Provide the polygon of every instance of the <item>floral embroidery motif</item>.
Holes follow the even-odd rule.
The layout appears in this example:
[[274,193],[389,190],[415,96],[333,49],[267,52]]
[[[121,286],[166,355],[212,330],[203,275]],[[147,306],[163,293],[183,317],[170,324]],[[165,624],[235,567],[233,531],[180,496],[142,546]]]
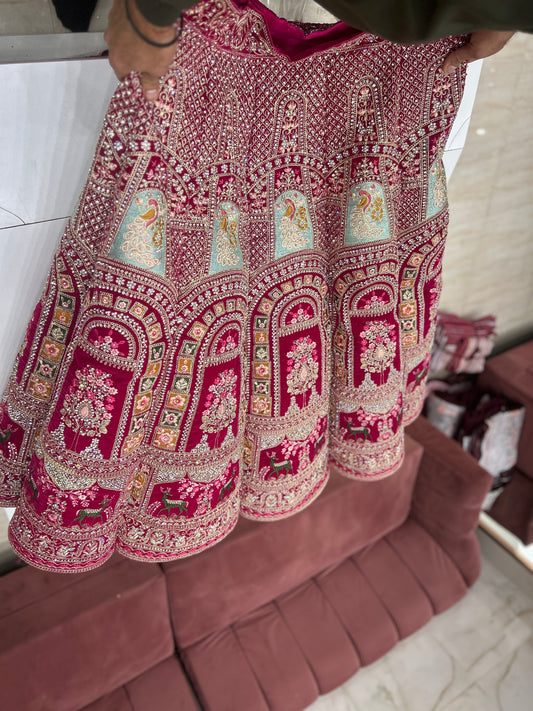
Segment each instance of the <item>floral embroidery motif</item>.
[[149,190],[138,192],[131,204],[125,217],[109,254],[112,258],[164,275],[165,271],[165,240],[166,218],[166,203],[164,195],[160,191]]
[[313,236],[306,197],[300,191],[290,190],[281,194],[275,204],[276,253],[276,257],[284,256],[298,250],[312,247],[313,241]]
[[[437,275],[448,216],[438,170],[430,187],[432,164],[445,141],[461,96],[461,72],[444,81],[436,68],[460,40],[451,38],[414,47],[395,45],[362,33],[297,62],[288,61],[271,42],[260,8],[225,0],[201,0],[184,17],[190,40],[177,45],[175,61],[160,86],[162,100],[153,108],[143,101],[134,77],[125,78],[112,99],[91,172],[73,220],[68,224],[48,283],[14,370],[0,427],[1,503],[17,507],[9,531],[18,555],[44,570],[76,572],[101,566],[116,549],[133,560],[168,561],[196,554],[222,540],[234,527],[240,514],[258,521],[287,517],[311,503],[326,486],[330,460],[349,478],[373,480],[394,473],[403,457],[403,428],[420,410],[438,295]],[[406,76],[400,101],[396,95],[398,59]],[[426,220],[428,198],[443,208]]]
[[233,370],[229,369],[222,372],[209,387],[202,419],[201,430],[207,433],[215,433],[219,432],[230,425],[235,418],[237,410],[237,376]]
[[308,336],[302,336],[294,342],[287,356],[287,389],[290,394],[295,395],[303,394],[309,390],[317,380],[319,368],[317,353],[317,344]]
[[295,101],[291,101],[286,105],[285,114],[282,127],[280,146],[280,153],[288,153],[293,152],[297,149],[298,143],[298,106]]
[[382,321],[371,321],[365,327],[360,335],[361,341],[361,353],[360,358],[362,368],[370,372],[382,374],[387,368],[391,366],[396,355],[396,339],[393,325]]
[[107,433],[107,427],[111,421],[115,398],[118,391],[113,385],[112,379],[103,371],[92,366],[85,366],[81,369],[76,370],[75,377],[65,397],[61,411],[64,423],[72,430],[83,436],[92,437]]
[[353,245],[373,241],[390,239],[390,230],[384,194],[382,186],[375,182],[366,182],[353,187],[350,193],[348,208],[348,216],[345,237],[345,245]]
[[236,205],[231,202],[223,202],[218,205],[215,215],[213,246],[210,273],[213,274],[229,268],[243,268],[243,263],[242,252],[239,243],[239,211]]

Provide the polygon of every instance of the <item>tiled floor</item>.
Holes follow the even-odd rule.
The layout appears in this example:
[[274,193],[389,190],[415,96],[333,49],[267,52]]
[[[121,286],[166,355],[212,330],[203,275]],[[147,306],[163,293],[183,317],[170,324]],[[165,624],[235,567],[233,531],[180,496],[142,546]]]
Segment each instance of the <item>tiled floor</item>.
[[363,668],[340,688],[316,701],[307,711],[530,711],[533,692],[533,575],[531,579],[531,594],[527,595],[484,556],[481,576],[462,601],[446,612],[436,617],[420,631],[401,642],[390,652],[371,666]]
[[[9,35],[52,34],[70,32],[62,24],[58,18],[53,3],[49,0],[0,0],[0,35]],[[93,32],[104,32],[107,22],[107,15],[112,4],[113,0],[98,0],[91,22],[89,30]]]

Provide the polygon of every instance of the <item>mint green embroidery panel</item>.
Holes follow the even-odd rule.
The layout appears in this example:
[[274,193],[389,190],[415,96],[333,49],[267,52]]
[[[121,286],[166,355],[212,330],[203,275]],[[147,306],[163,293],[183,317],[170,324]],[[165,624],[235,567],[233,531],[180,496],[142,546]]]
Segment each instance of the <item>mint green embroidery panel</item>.
[[109,257],[126,263],[161,275],[165,274],[166,229],[167,216],[166,201],[162,192],[157,190],[143,190],[135,194],[109,253]]
[[430,169],[428,191],[428,203],[427,207],[426,218],[431,218],[443,209],[447,203],[447,197],[446,174],[442,160],[439,158],[433,162]]
[[276,259],[303,249],[309,249],[313,247],[313,233],[307,200],[301,192],[294,190],[289,190],[281,194],[275,203],[275,217]]
[[215,274],[222,271],[233,268],[239,269],[243,268],[243,256],[239,241],[239,210],[236,204],[230,201],[226,201],[218,204],[215,214],[215,220],[213,234],[210,274]]
[[354,245],[390,239],[390,226],[386,203],[382,186],[376,182],[365,182],[352,187],[349,197],[345,235],[345,245]]

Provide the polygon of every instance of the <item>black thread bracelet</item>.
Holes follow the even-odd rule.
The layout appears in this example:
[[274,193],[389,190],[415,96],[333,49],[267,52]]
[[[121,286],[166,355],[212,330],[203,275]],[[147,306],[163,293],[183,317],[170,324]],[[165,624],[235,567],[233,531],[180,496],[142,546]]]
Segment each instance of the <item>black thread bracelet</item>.
[[179,30],[177,34],[171,41],[164,43],[159,43],[147,37],[134,23],[130,13],[129,6],[129,0],[125,0],[125,10],[127,19],[131,27],[137,35],[139,37],[144,41],[152,46],[159,48],[166,48],[170,47],[177,42],[180,38],[182,30],[182,26],[183,18],[180,18],[180,26]]

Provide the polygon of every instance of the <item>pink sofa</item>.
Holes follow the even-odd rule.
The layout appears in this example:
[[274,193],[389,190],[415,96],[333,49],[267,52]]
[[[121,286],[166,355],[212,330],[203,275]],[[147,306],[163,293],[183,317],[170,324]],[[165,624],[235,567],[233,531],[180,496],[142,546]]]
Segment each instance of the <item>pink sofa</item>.
[[488,360],[484,373],[479,378],[480,387],[502,394],[524,405],[526,409],[526,413],[519,444],[517,465],[512,472],[511,481],[504,489],[489,512],[491,517],[513,533],[526,544],[533,543],[533,339]]
[[421,418],[408,431],[406,460],[397,475],[374,483],[349,481],[333,470],[326,490],[309,508],[290,518],[264,524],[243,519],[225,540],[203,554],[158,567],[115,558],[98,571],[78,576],[57,576],[24,567],[0,579],[0,615],[4,632],[0,639],[0,664],[6,679],[0,686],[0,708],[33,711],[189,711],[198,708],[190,683],[206,711],[300,711],[393,647],[395,643],[459,600],[480,573],[480,555],[475,533],[480,507],[492,478],[456,445]]

